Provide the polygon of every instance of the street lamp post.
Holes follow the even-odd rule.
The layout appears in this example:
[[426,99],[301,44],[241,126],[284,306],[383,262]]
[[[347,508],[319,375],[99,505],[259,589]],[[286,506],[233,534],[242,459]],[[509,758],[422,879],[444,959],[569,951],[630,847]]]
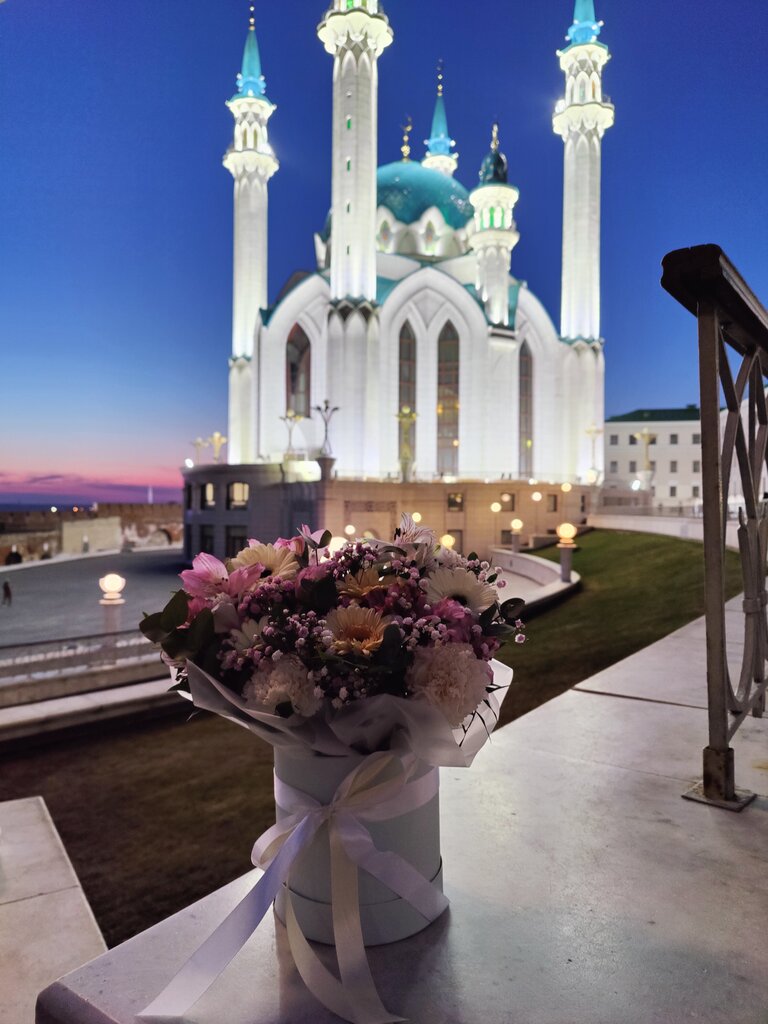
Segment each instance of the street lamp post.
[[565,522],[559,525],[556,530],[559,542],[557,546],[560,552],[561,581],[567,583],[571,582],[572,565],[573,553],[576,548],[574,541],[577,531],[576,527],[571,523]]
[[122,595],[125,586],[126,580],[117,573],[108,573],[98,581],[103,595],[99,602],[104,610],[104,632],[110,639],[106,642],[109,648],[116,648],[117,639],[116,635],[120,630],[121,608],[125,601]]
[[512,531],[512,535],[511,539],[512,543],[512,549],[513,553],[520,553],[520,548],[521,532],[523,528],[523,521],[517,517],[511,520],[510,524]]

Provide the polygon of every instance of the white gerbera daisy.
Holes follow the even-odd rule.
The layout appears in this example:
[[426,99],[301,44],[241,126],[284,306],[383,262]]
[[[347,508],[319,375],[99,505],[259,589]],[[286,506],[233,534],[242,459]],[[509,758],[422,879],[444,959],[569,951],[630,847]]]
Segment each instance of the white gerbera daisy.
[[268,571],[270,576],[278,577],[287,580],[294,579],[300,569],[299,564],[291,550],[287,548],[277,548],[271,544],[263,544],[252,542],[249,547],[243,550],[231,561],[232,569],[242,568],[259,563]]
[[497,598],[496,590],[490,585],[481,581],[472,573],[460,567],[451,568],[444,566],[438,568],[427,578],[426,597],[429,603],[433,605],[444,598],[454,599],[478,616],[495,602]]

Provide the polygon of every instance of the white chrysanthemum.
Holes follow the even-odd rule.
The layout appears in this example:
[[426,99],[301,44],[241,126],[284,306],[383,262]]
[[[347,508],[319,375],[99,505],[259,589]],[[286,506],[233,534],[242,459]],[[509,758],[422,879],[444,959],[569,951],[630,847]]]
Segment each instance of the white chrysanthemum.
[[463,559],[462,555],[453,548],[445,546],[441,546],[435,554],[435,558],[438,565],[450,568],[454,568],[458,566],[462,563]]
[[258,621],[251,619],[246,619],[242,624],[240,628],[231,630],[230,634],[233,645],[236,650],[241,653],[262,645],[262,634],[264,627],[268,622],[268,616],[262,616]]
[[427,577],[426,598],[431,605],[443,599],[448,598],[454,599],[468,608],[478,616],[496,601],[497,593],[492,586],[477,579],[474,574],[460,567],[450,568],[442,565]]
[[274,712],[279,705],[290,703],[295,713],[303,717],[310,717],[318,711],[321,705],[321,699],[315,695],[315,683],[310,679],[308,671],[296,655],[285,655],[276,662],[270,662],[257,669],[244,687],[242,696],[248,707]]
[[470,644],[447,644],[417,649],[413,663],[406,676],[406,683],[414,699],[423,699],[441,710],[453,728],[458,727],[477,707],[485,699],[488,685],[492,680],[492,671],[488,663],[478,659]]
[[299,571],[299,564],[291,550],[287,548],[277,548],[271,544],[262,544],[254,543],[242,551],[231,561],[232,569],[242,568],[259,563],[267,569],[270,575],[287,580],[293,579]]

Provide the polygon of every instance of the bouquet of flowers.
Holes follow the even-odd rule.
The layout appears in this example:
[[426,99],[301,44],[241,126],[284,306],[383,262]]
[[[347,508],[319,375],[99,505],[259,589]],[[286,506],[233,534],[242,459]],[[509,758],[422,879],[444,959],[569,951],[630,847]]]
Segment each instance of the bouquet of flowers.
[[[182,1014],[225,967],[275,899],[278,916],[286,923],[291,951],[304,981],[321,1002],[346,1020],[365,1020],[365,1006],[376,1006],[376,1021],[394,1020],[379,1001],[367,968],[363,945],[397,940],[423,928],[445,909],[439,845],[437,765],[468,766],[496,724],[502,693],[512,672],[492,658],[503,642],[525,642],[520,600],[499,601],[499,571],[473,554],[464,557],[437,542],[435,533],[404,514],[391,544],[372,539],[333,545],[330,533],[303,526],[295,537],[264,544],[254,540],[227,563],[201,553],[181,576],[183,585],[163,611],[146,617],[141,625],[175,675],[175,686],[198,706],[227,717],[267,740],[275,749],[277,824],[255,843],[254,861],[266,874],[232,914],[243,917],[236,928],[227,918],[144,1014]],[[341,981],[331,977],[312,953],[307,938],[336,944]],[[350,923],[350,891],[358,904]],[[351,989],[344,977],[357,979]]]

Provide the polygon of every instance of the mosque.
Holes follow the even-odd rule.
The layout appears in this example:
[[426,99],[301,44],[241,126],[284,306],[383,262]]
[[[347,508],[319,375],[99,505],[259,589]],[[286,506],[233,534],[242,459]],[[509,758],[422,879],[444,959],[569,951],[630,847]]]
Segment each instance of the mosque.
[[[296,273],[272,303],[268,294],[268,191],[280,164],[268,137],[275,106],[267,94],[252,10],[236,92],[227,104],[234,118],[233,138],[223,163],[234,179],[234,272],[232,353],[229,362],[228,464],[186,470],[188,522],[203,525],[202,513],[233,509],[232,488],[241,496],[272,482],[353,481],[453,485],[461,481],[542,481],[586,488],[602,480],[604,399],[603,340],[600,333],[600,180],[602,135],[614,121],[614,108],[602,92],[602,72],[610,56],[591,0],[577,0],[565,47],[556,53],[565,79],[564,97],[556,104],[552,126],[564,141],[564,200],[560,331],[526,282],[511,272],[511,254],[519,238],[513,213],[520,193],[510,180],[497,125],[471,190],[458,181],[456,144],[451,136],[441,72],[430,136],[422,160],[415,159],[407,132],[400,162],[377,165],[378,62],[395,38],[379,0],[334,0],[317,28],[319,39],[332,60],[332,195],[327,224],[315,235],[316,271]],[[221,550],[232,546],[206,532],[193,539]]]

